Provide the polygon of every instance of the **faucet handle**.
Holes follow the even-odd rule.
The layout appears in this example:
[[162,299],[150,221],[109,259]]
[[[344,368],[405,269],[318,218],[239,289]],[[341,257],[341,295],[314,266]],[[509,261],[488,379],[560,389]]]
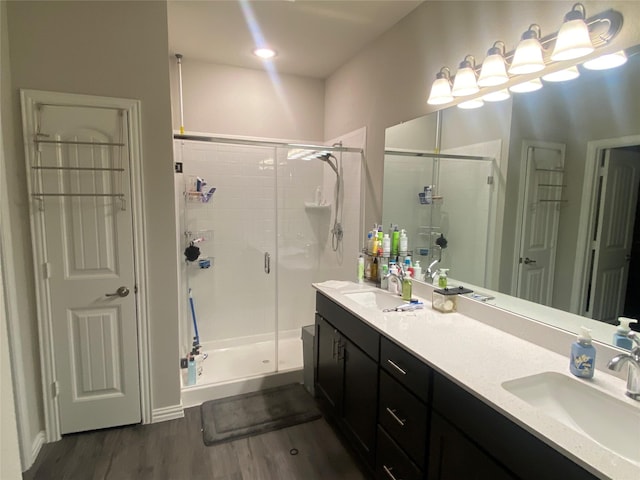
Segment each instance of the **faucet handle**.
[[637,346],[640,347],[640,337],[637,332],[633,331],[629,331],[626,336],[636,343]]

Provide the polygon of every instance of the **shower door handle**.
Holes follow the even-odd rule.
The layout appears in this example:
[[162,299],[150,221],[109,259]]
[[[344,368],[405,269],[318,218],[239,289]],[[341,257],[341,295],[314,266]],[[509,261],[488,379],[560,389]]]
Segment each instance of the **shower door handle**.
[[264,257],[264,270],[266,274],[270,274],[270,268],[271,270],[270,262],[271,264],[270,260],[271,258],[269,253],[267,252],[265,252]]

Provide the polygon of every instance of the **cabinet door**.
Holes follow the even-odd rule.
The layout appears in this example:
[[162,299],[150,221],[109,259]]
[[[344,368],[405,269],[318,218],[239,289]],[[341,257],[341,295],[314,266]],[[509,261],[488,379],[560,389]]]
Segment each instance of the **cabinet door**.
[[352,343],[343,338],[341,342],[339,357],[344,355],[345,366],[344,377],[343,420],[351,432],[356,438],[359,447],[367,460],[373,466],[376,434],[377,412],[378,364]]
[[316,386],[317,390],[328,402],[334,413],[340,413],[340,408],[342,396],[343,382],[343,358],[338,356],[338,350],[340,338],[339,334],[336,329],[320,316],[316,314],[317,334],[317,357]]
[[480,449],[459,431],[435,412],[432,411],[428,476],[429,480],[483,480],[487,479],[498,480],[505,480],[518,478],[511,474]]

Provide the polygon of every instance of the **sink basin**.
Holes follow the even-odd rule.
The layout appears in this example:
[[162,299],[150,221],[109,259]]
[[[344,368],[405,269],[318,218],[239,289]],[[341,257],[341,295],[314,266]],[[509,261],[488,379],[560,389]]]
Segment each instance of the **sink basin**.
[[406,303],[399,296],[380,290],[372,290],[368,291],[362,291],[345,293],[344,296],[364,307],[382,310],[395,308]]
[[602,392],[582,381],[554,372],[546,372],[501,383],[503,388],[533,406],[540,409],[547,415],[595,441],[604,447],[633,462],[640,465],[640,409]]

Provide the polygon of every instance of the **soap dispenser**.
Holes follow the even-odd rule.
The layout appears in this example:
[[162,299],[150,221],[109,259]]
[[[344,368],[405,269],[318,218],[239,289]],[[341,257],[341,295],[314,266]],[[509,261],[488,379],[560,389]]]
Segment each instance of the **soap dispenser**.
[[404,229],[402,229],[400,234],[399,241],[399,255],[403,256],[407,254],[408,248],[408,238]]
[[438,281],[438,286],[441,290],[442,289],[447,287],[447,273],[450,269],[442,268],[440,270],[439,268]]
[[638,322],[638,320],[630,318],[622,317],[618,318],[620,324],[617,328],[616,332],[613,337],[613,339],[615,346],[630,350],[633,348],[633,343],[631,339],[627,335],[631,330],[629,324]]
[[570,371],[576,376],[582,378],[592,378],[594,374],[596,351],[594,346],[592,345],[591,330],[583,326],[582,326],[575,342],[571,346]]

